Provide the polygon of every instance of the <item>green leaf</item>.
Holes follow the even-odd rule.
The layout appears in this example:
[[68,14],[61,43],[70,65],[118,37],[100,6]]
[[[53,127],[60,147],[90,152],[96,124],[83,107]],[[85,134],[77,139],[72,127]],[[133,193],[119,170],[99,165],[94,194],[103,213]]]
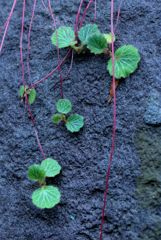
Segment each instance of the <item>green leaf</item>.
[[62,120],[62,114],[54,114],[52,118],[53,123],[56,124],[60,123]]
[[[115,77],[116,79],[125,78],[127,77],[137,69],[139,61],[140,61],[140,56],[138,50],[138,49],[131,45],[124,45],[116,50],[115,55]],[[108,62],[107,68],[111,76],[112,76],[112,57]]]
[[22,98],[25,92],[25,86],[21,85],[23,86],[20,86],[19,91],[19,96]]
[[48,177],[53,177],[59,174],[61,170],[61,167],[57,161],[51,158],[48,158],[46,159],[41,162],[41,166],[44,170],[45,172],[45,176]]
[[72,106],[71,102],[67,99],[59,99],[57,103],[56,104],[57,111],[63,114],[67,114],[68,113],[72,110]]
[[31,89],[29,93],[28,100],[30,105],[34,103],[36,98],[36,90],[35,89]]
[[31,165],[28,169],[28,178],[31,180],[36,181],[43,182],[45,178],[45,172],[43,168],[39,165],[38,164],[35,164]]
[[75,34],[71,27],[67,27],[63,26],[61,27],[59,27],[53,34],[51,38],[52,42],[52,44],[59,47],[60,48],[65,48],[76,44],[77,42],[75,40]]
[[65,124],[68,130],[73,133],[74,132],[78,132],[84,125],[84,117],[78,114],[74,114],[70,116],[69,116],[67,120],[66,124]]
[[104,51],[107,47],[107,42],[105,38],[102,34],[96,35],[96,34],[92,36],[88,39],[87,47],[91,52],[92,53],[96,54],[100,54],[104,52]]
[[79,30],[78,35],[79,38],[82,44],[86,45],[88,41],[89,36],[90,37],[94,34],[100,34],[100,32],[97,25],[95,24],[88,24],[84,26]]
[[57,204],[60,202],[61,195],[58,188],[51,186],[44,186],[34,191],[32,195],[32,201],[35,206],[41,209],[43,209],[48,208],[46,209],[52,208]]
[[[103,34],[103,35],[105,38],[108,44],[111,44],[112,42],[112,33],[108,33],[110,34]],[[115,35],[113,40],[115,41]]]

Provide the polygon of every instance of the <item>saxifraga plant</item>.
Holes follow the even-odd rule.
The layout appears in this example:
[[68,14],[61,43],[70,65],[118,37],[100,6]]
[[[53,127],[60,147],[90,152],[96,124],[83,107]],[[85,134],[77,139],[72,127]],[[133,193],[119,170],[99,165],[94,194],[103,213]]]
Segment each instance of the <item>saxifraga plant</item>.
[[47,185],[46,180],[46,178],[53,177],[54,177],[60,173],[61,169],[61,167],[57,161],[51,158],[46,158],[48,159],[43,160],[39,166],[39,164],[35,164],[31,165],[28,169],[28,178],[31,180],[39,183],[40,187],[32,193],[32,201],[35,206],[41,209],[43,209],[48,208],[46,209],[52,208],[60,202],[61,195],[59,190],[58,188],[51,185]]
[[22,100],[26,99],[27,96],[28,100],[28,101],[30,105],[34,103],[36,99],[36,90],[34,88],[30,88],[26,85],[27,86],[22,85],[21,87],[20,85],[19,92],[19,96]]
[[[58,48],[63,48],[70,47],[78,53],[82,53],[88,49],[92,53],[97,54],[95,55],[101,54],[105,54],[110,57],[107,63],[107,70],[112,77],[112,64],[111,49],[110,44],[111,46],[112,41],[115,41],[115,35],[113,40],[111,32],[107,34],[105,33],[101,33],[97,25],[95,24],[88,24],[80,28],[78,32],[78,38],[75,37],[74,30],[70,27],[61,26],[54,32],[51,38],[53,45],[58,46]],[[140,59],[140,55],[137,48],[132,45],[124,45],[120,47],[115,51],[115,69],[114,71],[116,80],[118,81],[122,78],[126,78],[136,70],[138,66]]]
[[59,124],[60,122],[64,122],[66,127],[69,131],[73,133],[74,132],[79,132],[80,130],[84,125],[84,117],[78,114],[72,114],[68,116],[66,115],[69,114],[72,110],[72,103],[67,99],[59,99],[56,104],[56,108],[58,113],[57,113],[53,115],[52,120],[54,124]]

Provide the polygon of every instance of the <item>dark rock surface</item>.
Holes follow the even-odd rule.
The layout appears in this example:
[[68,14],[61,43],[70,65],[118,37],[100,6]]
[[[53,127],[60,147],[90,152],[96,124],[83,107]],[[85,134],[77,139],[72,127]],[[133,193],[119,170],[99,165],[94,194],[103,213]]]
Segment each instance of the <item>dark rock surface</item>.
[[[64,83],[64,89],[65,97],[69,98],[73,103],[75,111],[85,116],[86,122],[84,129],[78,135],[71,135],[62,127],[54,127],[51,121],[52,114],[55,110],[54,104],[60,96],[59,85],[55,90],[54,86],[59,80],[58,73],[54,74],[52,78],[40,85],[37,89],[38,94],[37,101],[32,107],[40,137],[46,155],[53,157],[59,161],[63,169],[62,174],[53,181],[60,189],[62,193],[62,203],[52,210],[39,210],[32,205],[30,196],[35,186],[26,178],[26,172],[29,165],[42,160],[35,138],[32,126],[24,109],[17,96],[18,84],[21,78],[21,74],[19,66],[19,42],[21,23],[22,1],[18,1],[9,29],[0,62],[0,143],[0,224],[1,228],[0,235],[0,240],[99,240],[99,227],[101,219],[101,210],[103,203],[103,195],[105,183],[105,175],[111,143],[112,121],[112,106],[106,104],[110,80],[106,70],[106,59],[88,54],[84,56],[74,56],[74,63],[71,75]],[[161,0],[128,0],[123,3],[120,22],[117,33],[118,39],[116,46],[126,43],[133,44],[138,47],[142,58],[139,68],[136,72],[121,84],[117,92],[117,134],[115,155],[113,161],[107,205],[104,232],[104,240],[160,240],[161,216],[159,206],[155,210],[142,207],[136,193],[137,180],[141,173],[141,160],[134,142],[135,131],[144,125],[143,117],[146,105],[146,99],[151,89],[161,90],[161,49],[160,45],[161,33],[161,23],[160,19],[161,5]],[[38,2],[31,38],[31,78],[28,82],[34,82],[49,72],[57,64],[56,49],[51,45],[50,38],[53,31],[51,18],[43,8],[40,0]],[[78,7],[80,1],[68,0],[52,1],[59,24],[73,24]],[[97,23],[103,31],[109,31],[110,15],[110,1],[98,1]],[[27,1],[27,9],[25,21],[24,56],[26,60],[27,40],[27,35],[32,6],[31,1]],[[4,22],[11,7],[13,0],[6,1],[0,0],[0,23]],[[87,23],[93,19],[93,8],[90,8],[86,19]],[[71,61],[67,61],[63,68],[64,74],[68,69]],[[62,49],[61,54],[65,55],[66,51]],[[155,128],[159,135],[160,128]]]
[[160,125],[161,123],[161,92],[158,91],[154,89],[153,88],[150,92],[149,97],[148,95],[147,106],[144,116],[144,120],[146,124],[153,125]]

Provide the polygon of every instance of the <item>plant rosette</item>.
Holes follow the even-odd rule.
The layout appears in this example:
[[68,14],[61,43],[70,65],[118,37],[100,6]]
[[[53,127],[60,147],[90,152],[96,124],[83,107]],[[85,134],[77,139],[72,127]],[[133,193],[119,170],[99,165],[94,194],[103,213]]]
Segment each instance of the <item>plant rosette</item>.
[[19,96],[22,100],[26,99],[27,96],[28,102],[30,105],[34,103],[36,99],[36,90],[34,88],[30,88],[26,85],[27,86],[22,85],[21,87],[20,85],[19,92]]
[[80,130],[84,125],[84,117],[78,114],[72,114],[68,116],[68,115],[72,110],[72,103],[67,99],[59,99],[57,103],[56,104],[56,108],[58,113],[54,114],[52,118],[53,123],[56,124],[60,124],[58,123],[63,122],[65,125],[68,131],[73,132],[71,133],[77,132],[81,131]]
[[35,206],[41,209],[47,209],[52,208],[58,204],[60,202],[61,196],[60,192],[58,188],[51,185],[47,185],[46,182],[46,178],[49,177],[54,177],[60,173],[61,169],[61,167],[57,161],[51,158],[47,158],[40,163],[42,164],[35,164],[31,165],[28,169],[28,178],[31,180],[39,183],[40,187],[32,193],[32,201]]

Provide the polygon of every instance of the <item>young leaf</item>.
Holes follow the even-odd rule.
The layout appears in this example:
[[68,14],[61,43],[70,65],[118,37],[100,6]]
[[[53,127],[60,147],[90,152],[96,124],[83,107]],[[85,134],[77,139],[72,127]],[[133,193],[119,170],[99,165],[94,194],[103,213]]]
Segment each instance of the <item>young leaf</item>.
[[57,161],[51,158],[48,158],[46,159],[41,162],[41,166],[44,170],[45,172],[45,176],[48,177],[53,177],[59,174],[61,170],[61,167]]
[[[116,50],[115,55],[115,77],[116,79],[125,78],[127,77],[137,69],[139,61],[140,61],[140,56],[138,50],[134,46],[130,45],[124,45]],[[112,76],[112,57],[108,62],[107,68],[111,76]]]
[[71,102],[67,99],[59,99],[57,103],[56,104],[57,111],[60,113],[65,114],[69,113],[72,109],[72,106]]
[[38,164],[35,164],[31,165],[28,169],[28,178],[31,180],[36,181],[43,182],[45,178],[45,172],[43,168],[39,165]]
[[83,127],[84,123],[84,117],[78,114],[72,114],[74,115],[69,116],[67,120],[66,124],[65,124],[68,130],[73,133],[73,132],[77,132]]
[[[108,44],[111,44],[112,42],[112,33],[108,33],[110,34],[103,34],[103,35],[105,38]],[[115,35],[113,40],[114,42],[115,40]]]
[[35,89],[31,89],[29,93],[28,100],[30,105],[34,103],[36,98],[36,90]]
[[19,91],[19,96],[22,98],[25,92],[25,86],[21,85],[23,86],[20,86]]
[[54,114],[52,118],[54,124],[59,124],[62,120],[62,114]]
[[53,46],[54,45],[59,47],[57,48],[65,48],[76,44],[77,42],[75,40],[75,34],[71,27],[67,27],[63,26],[61,27],[59,27],[53,34],[51,38]]
[[87,47],[91,52],[92,53],[96,54],[100,54],[104,52],[104,51],[107,47],[107,42],[104,36],[101,34],[97,35],[95,34],[88,39]]
[[52,208],[57,204],[60,202],[61,195],[58,188],[51,186],[44,186],[34,191],[32,195],[32,201],[35,206],[41,209],[43,209],[48,208],[46,209]]
[[84,26],[79,30],[78,35],[79,39],[83,45],[86,45],[88,41],[88,38],[92,36],[94,34],[100,34],[100,32],[97,25],[95,24],[88,24]]

